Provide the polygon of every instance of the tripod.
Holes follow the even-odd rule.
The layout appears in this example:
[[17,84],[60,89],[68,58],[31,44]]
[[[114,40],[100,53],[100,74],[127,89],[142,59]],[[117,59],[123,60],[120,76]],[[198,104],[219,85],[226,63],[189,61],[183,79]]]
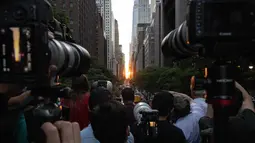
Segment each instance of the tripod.
[[214,124],[213,137],[214,143],[224,143],[228,142],[228,121],[231,114],[238,99],[235,95],[235,90],[236,92],[235,86],[235,82],[238,75],[237,69],[232,63],[224,61],[217,61],[213,63],[212,67],[208,69],[208,75],[206,75],[206,82],[205,86],[207,93],[207,102],[213,106],[214,112]]

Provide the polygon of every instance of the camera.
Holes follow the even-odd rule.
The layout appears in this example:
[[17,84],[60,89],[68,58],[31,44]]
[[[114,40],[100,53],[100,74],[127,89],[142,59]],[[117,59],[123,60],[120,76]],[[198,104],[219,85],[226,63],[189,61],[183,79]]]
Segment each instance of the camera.
[[228,129],[227,125],[229,116],[232,111],[232,107],[236,105],[236,101],[240,101],[236,93],[235,82],[240,76],[240,69],[237,68],[237,63],[245,59],[254,62],[255,44],[255,2],[251,0],[188,0],[186,20],[177,28],[171,31],[162,41],[162,51],[165,57],[179,60],[190,57],[201,57],[211,59],[210,64],[211,66],[205,68],[205,76],[196,87],[200,88],[203,87],[207,93],[207,102],[213,105],[214,111],[214,130],[215,142],[227,142],[225,135]]
[[90,55],[86,49],[68,39],[67,27],[54,19],[51,4],[46,0],[12,0],[10,1],[2,1],[0,7],[0,19],[1,17],[0,31],[0,83],[12,83],[35,87],[42,86],[47,86],[50,84],[49,73],[49,67],[54,64],[57,68],[56,74],[62,76],[70,77],[71,76],[77,76],[87,72],[90,66]]
[[206,67],[206,75],[204,79],[208,96],[208,102],[224,103],[224,105],[229,106],[225,103],[231,104],[235,97],[235,82],[239,77],[241,73],[237,66],[238,60],[247,59],[254,61],[253,54],[255,51],[254,47],[255,41],[255,2],[251,0],[188,0],[186,20],[177,28],[173,30],[166,36],[162,42],[162,51],[165,57],[173,57],[179,60],[192,56],[196,57],[196,56],[213,59],[210,67]]
[[111,93],[113,89],[113,87],[112,82],[107,80],[100,80],[96,81],[92,83],[92,86],[91,90],[92,90],[98,87],[102,87],[110,91]]
[[225,58],[233,60],[233,58],[245,57],[252,58],[252,53],[254,52],[255,26],[255,9],[254,11],[255,5],[254,1],[250,0],[189,0],[187,7],[187,16],[185,21],[177,28],[173,30],[166,36],[162,42],[162,51],[165,57],[174,57],[178,59],[186,58],[192,56],[197,55],[208,58],[212,58],[216,59],[221,58]]
[[51,4],[46,0],[5,0],[0,2],[0,16],[1,20],[0,27],[0,83],[9,84],[15,84],[27,87],[27,89],[31,91],[32,96],[28,97],[22,104],[17,107],[12,107],[16,110],[24,110],[29,104],[34,107],[30,110],[25,112],[28,121],[27,124],[32,125],[32,129],[29,132],[31,137],[31,141],[41,142],[45,138],[40,130],[40,126],[45,122],[54,122],[61,119],[66,119],[66,116],[69,116],[69,109],[56,104],[58,98],[70,98],[72,90],[62,85],[56,85],[54,82],[56,77],[75,77],[85,73],[90,69],[90,54],[85,48],[75,43],[75,42],[70,35],[70,29],[65,24],[61,23],[54,18]]
[[143,138],[145,142],[153,142],[153,141],[158,135],[158,120],[159,116],[158,115],[158,111],[156,110],[152,110],[150,106],[146,103],[142,102],[139,102],[134,108],[134,115],[137,121],[138,121],[138,125],[137,125],[140,130],[141,134],[142,132],[142,137],[140,138]]

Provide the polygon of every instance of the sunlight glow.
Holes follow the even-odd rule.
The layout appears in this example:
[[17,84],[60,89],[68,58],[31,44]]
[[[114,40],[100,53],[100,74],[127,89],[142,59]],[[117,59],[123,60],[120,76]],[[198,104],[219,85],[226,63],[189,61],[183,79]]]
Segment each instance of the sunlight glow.
[[129,62],[129,53],[128,51],[126,55],[125,53],[125,77],[126,79],[130,79],[131,76],[130,75]]
[[126,79],[130,79],[130,71],[128,69],[125,74]]

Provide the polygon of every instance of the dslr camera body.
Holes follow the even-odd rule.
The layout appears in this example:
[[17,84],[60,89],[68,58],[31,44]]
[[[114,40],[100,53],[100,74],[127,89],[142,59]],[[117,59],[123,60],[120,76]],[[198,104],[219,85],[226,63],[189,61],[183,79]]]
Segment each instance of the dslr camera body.
[[140,133],[138,138],[139,138],[141,142],[155,143],[158,135],[158,118],[159,120],[158,111],[156,110],[152,110],[150,106],[147,103],[143,102],[139,102],[134,108],[134,116],[135,118],[138,122],[137,126],[139,131],[138,132]]
[[187,20],[186,33],[186,42],[193,48],[198,49],[201,56],[215,58],[226,58],[233,61],[233,58],[238,58],[238,56],[251,56],[250,53],[255,52],[254,48],[255,38],[255,2],[251,0],[190,0],[188,6]]
[[[79,76],[87,72],[90,66],[90,55],[87,50],[73,41],[68,32],[70,31],[65,25],[57,21],[54,17],[51,4],[46,0],[4,0],[0,2],[0,16],[1,20],[0,27],[0,83],[9,84],[16,84],[25,86],[32,91],[32,96],[25,100],[21,107],[17,107],[18,110],[24,109],[30,101],[34,101],[33,107],[35,107],[32,112],[31,120],[36,128],[40,129],[40,125],[46,122],[53,122],[62,118],[63,114],[70,115],[67,113],[63,113],[62,107],[56,104],[57,98],[70,98],[70,94],[71,90],[61,85],[56,85],[54,82],[56,77],[72,77]],[[38,130],[34,131],[30,132],[35,134],[34,138],[39,142],[42,137],[37,136]]]
[[193,56],[197,56],[205,58],[214,59],[211,67],[205,68],[205,76],[200,82],[202,87],[206,89],[207,95],[207,102],[213,105],[214,111],[214,130],[215,142],[219,143],[223,142],[227,142],[225,135],[228,129],[227,124],[230,111],[230,107],[234,105],[238,99],[236,95],[235,81],[238,79],[240,72],[235,64],[238,60],[247,59],[254,62],[255,44],[255,2],[252,0],[189,0],[187,7],[187,16],[185,21],[176,29],[172,31],[166,36],[162,42],[162,51],[165,57],[174,57],[179,60],[185,58]]
[[50,66],[53,65],[57,68],[56,74],[62,76],[77,76],[87,72],[90,66],[90,55],[86,49],[76,44],[71,42],[71,40],[67,41],[67,28],[62,24],[53,18],[53,11],[50,3],[46,0],[12,0],[8,1],[2,1],[0,7],[0,18],[2,19],[0,25],[0,83],[12,83],[25,85],[33,87],[43,86],[47,86],[50,84],[49,71]]

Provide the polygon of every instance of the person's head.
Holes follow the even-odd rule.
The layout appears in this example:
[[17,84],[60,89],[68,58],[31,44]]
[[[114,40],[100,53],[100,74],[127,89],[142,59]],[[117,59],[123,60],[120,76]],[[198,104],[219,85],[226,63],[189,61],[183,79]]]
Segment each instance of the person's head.
[[205,98],[206,94],[206,91],[204,90],[191,90],[191,94],[192,98],[195,98],[193,99],[198,98]]
[[192,76],[190,82],[190,89],[192,98],[206,98],[206,91],[203,86],[203,80],[200,80],[204,78],[202,77],[200,77]]
[[187,116],[189,114],[190,114],[191,109],[190,106],[190,101],[184,96],[175,96],[174,99],[174,112],[176,117],[179,118]]
[[161,92],[157,92],[152,101],[152,109],[155,109],[159,111],[159,116],[162,117],[168,117],[172,111],[174,106],[173,104],[174,102],[174,98],[172,94],[168,92],[164,92],[165,91]]
[[89,109],[92,110],[98,105],[102,104],[111,100],[112,100],[113,97],[111,92],[105,88],[101,87],[96,87],[98,88],[94,88],[90,93],[89,101],[88,105],[89,103]]
[[87,77],[84,75],[82,75],[78,77],[73,77],[72,82],[72,89],[76,91],[80,91],[87,92],[89,91],[89,83]]
[[134,102],[134,90],[132,88],[128,87],[126,88],[124,88],[121,92],[121,93],[123,100],[124,104],[126,102]]
[[91,124],[95,138],[99,140],[100,143],[124,143],[127,141],[128,131],[128,122],[125,107],[124,105],[117,101],[112,100],[108,102],[106,102],[95,107],[92,112],[92,117],[90,118],[94,121]]
[[111,81],[105,80],[99,80],[94,82],[93,82],[91,87],[91,91],[96,88],[99,87],[104,87],[105,88],[112,93],[113,91],[113,86]]

